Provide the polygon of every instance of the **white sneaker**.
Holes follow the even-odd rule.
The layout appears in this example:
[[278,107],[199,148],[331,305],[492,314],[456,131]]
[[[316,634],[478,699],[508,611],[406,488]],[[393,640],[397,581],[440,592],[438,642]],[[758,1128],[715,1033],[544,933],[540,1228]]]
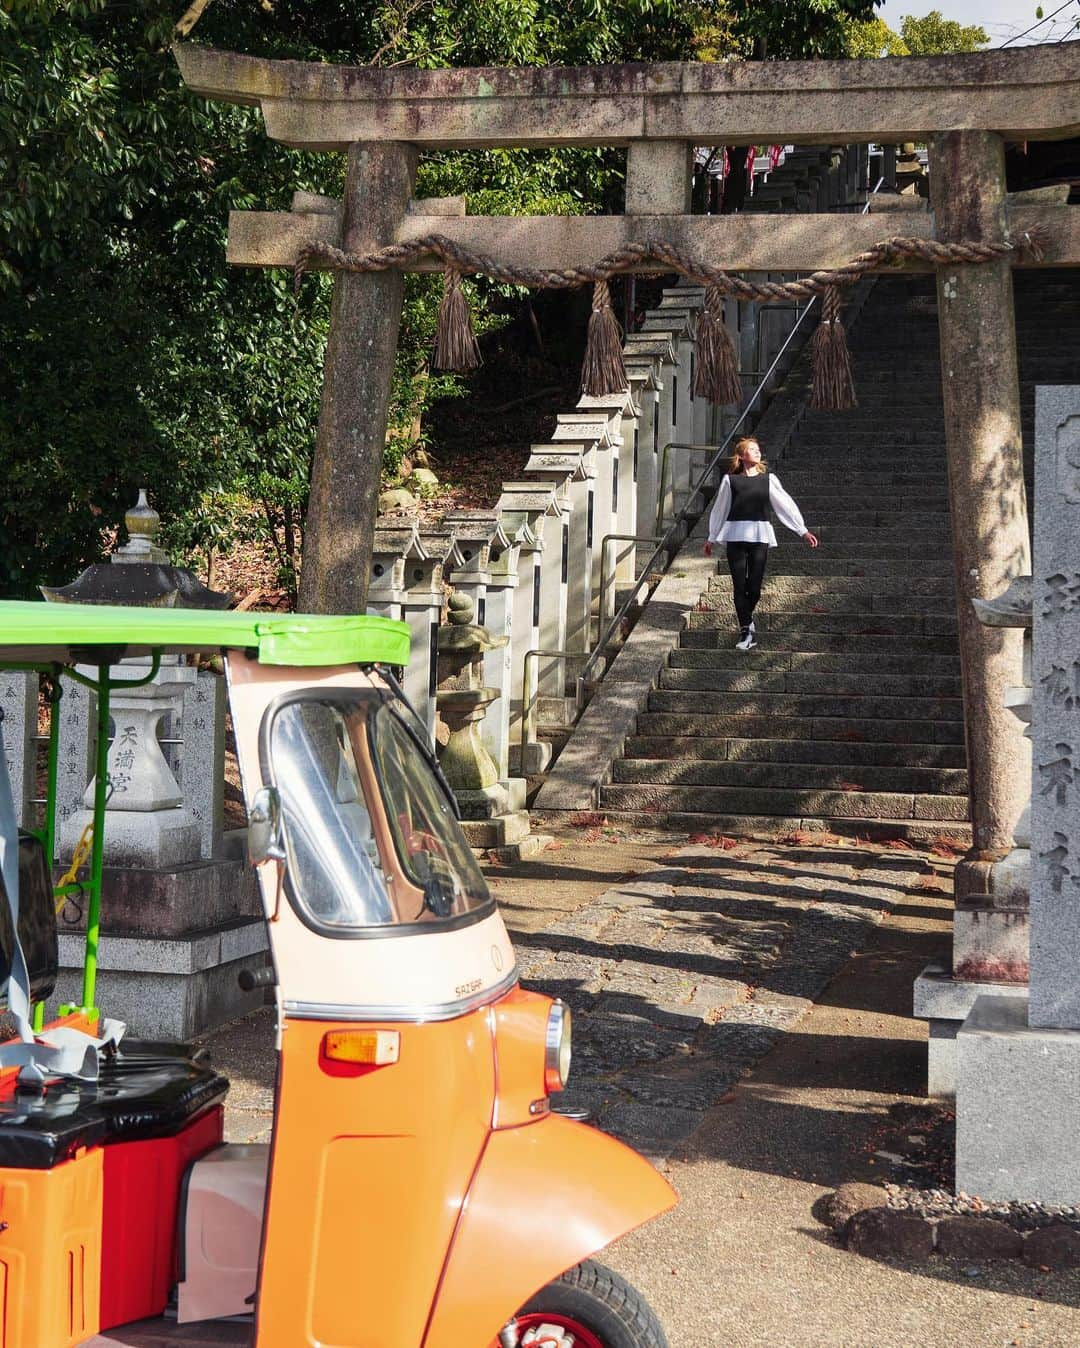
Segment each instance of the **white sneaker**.
[[748,651],[757,645],[752,623],[751,626],[743,631],[741,638],[736,644],[736,649],[743,651]]

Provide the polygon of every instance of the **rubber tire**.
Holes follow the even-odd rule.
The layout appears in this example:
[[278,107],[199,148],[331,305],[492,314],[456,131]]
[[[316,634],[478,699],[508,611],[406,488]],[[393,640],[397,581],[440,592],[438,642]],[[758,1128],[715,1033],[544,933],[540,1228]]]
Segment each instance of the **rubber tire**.
[[519,1314],[542,1312],[561,1313],[577,1321],[600,1339],[605,1348],[669,1348],[665,1333],[651,1308],[639,1292],[618,1274],[594,1260],[586,1260],[546,1286],[523,1306]]

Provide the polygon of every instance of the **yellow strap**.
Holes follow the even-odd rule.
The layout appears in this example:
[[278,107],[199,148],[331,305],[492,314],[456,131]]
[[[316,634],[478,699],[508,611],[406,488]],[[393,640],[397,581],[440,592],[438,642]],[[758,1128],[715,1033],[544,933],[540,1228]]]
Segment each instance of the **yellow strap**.
[[[75,847],[70,865],[68,869],[58,882],[57,888],[61,888],[74,882],[78,871],[86,862],[91,851],[93,835],[93,823],[86,825]],[[67,899],[64,895],[56,900],[56,907],[58,912]]]

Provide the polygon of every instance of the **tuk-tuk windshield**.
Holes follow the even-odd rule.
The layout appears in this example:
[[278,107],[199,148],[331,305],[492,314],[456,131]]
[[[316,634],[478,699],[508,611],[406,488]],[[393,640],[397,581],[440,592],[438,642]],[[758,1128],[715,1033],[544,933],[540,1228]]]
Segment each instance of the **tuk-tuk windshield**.
[[[273,775],[280,796],[288,861],[288,892],[303,920],[334,935],[353,935],[365,929],[455,920],[492,905],[488,888],[457,822],[452,806],[421,747],[384,700],[346,693],[329,698],[307,697],[290,701],[275,711],[268,736]],[[400,867],[416,890],[392,884],[380,853],[373,818],[378,806],[367,797],[378,790]]]

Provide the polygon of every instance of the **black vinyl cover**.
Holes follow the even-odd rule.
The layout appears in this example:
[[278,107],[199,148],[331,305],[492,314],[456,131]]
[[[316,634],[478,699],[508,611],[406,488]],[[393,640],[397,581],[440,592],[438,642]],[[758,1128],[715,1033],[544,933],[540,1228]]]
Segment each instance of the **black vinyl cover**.
[[40,1093],[19,1088],[0,1097],[0,1168],[48,1169],[71,1158],[80,1147],[171,1136],[180,1131],[188,1122],[224,1098],[229,1082],[208,1066],[165,1052],[143,1053],[125,1049],[122,1041],[116,1054],[103,1058],[97,1083],[57,1080]]
[[[38,838],[28,832],[19,831],[19,935],[29,975],[31,1001],[45,1000],[53,992],[58,970],[58,937],[52,886],[42,844]],[[8,1005],[8,986],[14,949],[12,920],[2,878],[0,878],[0,1005]]]

